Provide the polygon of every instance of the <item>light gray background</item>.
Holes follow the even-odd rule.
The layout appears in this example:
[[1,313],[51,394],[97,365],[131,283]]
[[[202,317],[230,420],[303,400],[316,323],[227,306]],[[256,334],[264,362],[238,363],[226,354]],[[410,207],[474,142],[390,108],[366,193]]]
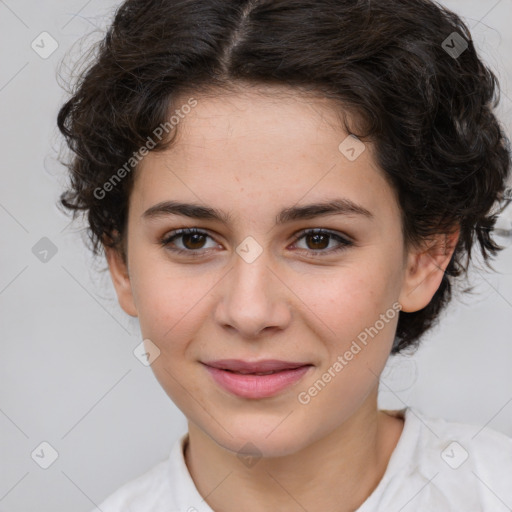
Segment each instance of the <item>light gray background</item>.
[[[0,399],[0,512],[87,512],[124,483],[142,473],[167,456],[174,441],[187,426],[184,417],[163,392],[149,368],[142,365],[131,352],[141,342],[137,322],[124,314],[117,303],[108,273],[101,274],[84,247],[82,224],[69,225],[69,220],[54,206],[65,183],[65,172],[56,159],[60,139],[55,125],[57,112],[66,95],[56,81],[56,68],[67,51],[80,52],[80,46],[70,49],[81,36],[105,26],[118,2],[101,0],[44,1],[0,0],[0,105],[1,153],[0,230],[2,237],[0,259],[0,314],[2,343]],[[512,248],[502,252],[494,264],[500,275],[473,270],[472,278],[479,295],[452,303],[440,326],[427,336],[415,358],[400,357],[392,360],[382,379],[381,408],[399,408],[412,404],[427,414],[475,424],[475,433],[484,425],[512,436]],[[503,90],[499,114],[510,136],[512,124],[512,61],[512,0],[443,1],[466,18],[482,56],[498,74]],[[44,441],[50,443],[60,456],[48,469],[39,468],[30,453]],[[43,60],[30,46],[43,30],[50,33],[60,47],[48,58]],[[47,237],[57,246],[58,253],[44,264],[31,251],[40,238]],[[439,33],[439,43],[449,35]]]

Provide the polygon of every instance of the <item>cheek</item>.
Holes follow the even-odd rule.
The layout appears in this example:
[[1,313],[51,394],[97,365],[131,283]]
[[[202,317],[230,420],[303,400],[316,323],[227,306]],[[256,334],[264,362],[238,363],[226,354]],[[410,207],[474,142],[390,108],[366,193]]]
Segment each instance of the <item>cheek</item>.
[[[325,417],[325,428],[329,430],[348,418],[361,404],[365,398],[374,388],[390,354],[399,314],[396,308],[395,288],[391,286],[384,269],[375,267],[374,273],[360,271],[352,268],[340,273],[337,278],[325,280],[323,290],[317,290],[309,294],[311,309],[321,321],[315,320],[316,325],[323,324],[322,333],[318,334],[327,350],[320,369],[301,388],[301,400],[308,400],[311,405],[310,411],[318,411],[322,415],[326,411],[338,411]],[[298,400],[302,405],[306,402]],[[314,428],[313,421],[310,428]]]
[[199,273],[198,268],[180,269],[175,265],[160,261],[147,262],[141,261],[144,265],[134,266],[136,279],[132,279],[137,302],[140,327],[143,336],[150,339],[156,343],[162,352],[175,353],[183,351],[186,347],[186,341],[192,339],[202,321],[202,317],[207,314],[205,308],[210,307],[209,297],[215,290],[215,285],[220,279],[208,272]]
[[188,359],[187,352],[191,342],[197,335],[198,326],[203,323],[202,316],[208,306],[208,296],[214,283],[207,276],[194,278],[179,272],[174,268],[170,271],[171,266],[159,263],[137,271],[136,292],[139,300],[138,309],[141,333],[144,339],[149,339],[159,347],[160,355],[151,365],[152,371],[166,393],[182,411],[190,411],[190,395],[200,395],[201,391],[199,385],[189,375],[190,368],[184,363]]
[[316,280],[303,280],[300,289],[297,281],[295,287],[298,296],[305,297],[305,304],[314,314],[319,322],[323,324],[329,334],[329,339],[348,341],[357,336],[364,328],[374,324],[379,317],[391,307],[395,299],[395,291],[388,278],[389,269],[368,265],[361,263],[341,268],[328,277]]

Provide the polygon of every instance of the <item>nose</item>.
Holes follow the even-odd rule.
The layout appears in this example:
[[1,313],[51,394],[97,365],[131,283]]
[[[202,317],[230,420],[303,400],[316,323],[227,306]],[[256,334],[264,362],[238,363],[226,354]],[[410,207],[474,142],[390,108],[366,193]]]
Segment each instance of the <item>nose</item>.
[[289,325],[291,318],[291,303],[290,298],[292,293],[283,281],[275,265],[271,266],[265,250],[258,258],[249,263],[239,256],[235,254],[233,266],[224,278],[220,284],[220,299],[216,306],[215,317],[219,325],[226,329],[236,330],[240,336],[249,339],[256,339],[264,332],[272,330],[283,330]]

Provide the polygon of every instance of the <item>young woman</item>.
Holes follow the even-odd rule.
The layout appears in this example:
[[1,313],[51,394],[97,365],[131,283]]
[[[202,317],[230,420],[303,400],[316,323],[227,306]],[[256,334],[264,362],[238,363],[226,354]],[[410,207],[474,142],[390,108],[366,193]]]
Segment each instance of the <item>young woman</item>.
[[497,80],[477,56],[469,31],[459,17],[429,0],[240,0],[128,0],[121,5],[106,36],[72,96],[59,112],[58,124],[74,154],[68,163],[72,181],[61,202],[75,213],[87,213],[93,250],[105,253],[121,308],[140,322],[144,357],[167,394],[188,418],[188,430],[176,443],[168,459],[124,486],[97,507],[104,512],[283,511],[500,511],[512,508],[512,440],[499,432],[430,418],[411,408],[394,411],[378,410],[379,377],[389,356],[415,347],[450,299],[452,286],[465,275],[476,243],[486,260],[500,249],[492,237],[496,207],[503,199],[511,162],[508,143],[493,112]]

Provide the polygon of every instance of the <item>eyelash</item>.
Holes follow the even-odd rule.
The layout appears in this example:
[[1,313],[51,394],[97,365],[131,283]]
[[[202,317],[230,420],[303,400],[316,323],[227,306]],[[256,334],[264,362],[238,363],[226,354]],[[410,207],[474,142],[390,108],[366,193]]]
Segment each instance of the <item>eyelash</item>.
[[[326,235],[340,243],[338,247],[333,249],[317,251],[304,249],[300,251],[306,251],[314,255],[309,257],[315,257],[318,255],[332,254],[345,250],[354,244],[353,242],[332,232],[319,228],[302,230],[294,240],[292,244],[296,243],[307,235]],[[200,250],[187,250],[172,248],[169,245],[177,238],[179,238],[185,235],[195,234],[202,235],[212,238],[208,233],[195,228],[182,228],[184,229],[175,230],[168,234],[160,240],[160,244],[168,250],[176,254],[191,256],[192,257],[201,257],[206,251],[200,252]]]

